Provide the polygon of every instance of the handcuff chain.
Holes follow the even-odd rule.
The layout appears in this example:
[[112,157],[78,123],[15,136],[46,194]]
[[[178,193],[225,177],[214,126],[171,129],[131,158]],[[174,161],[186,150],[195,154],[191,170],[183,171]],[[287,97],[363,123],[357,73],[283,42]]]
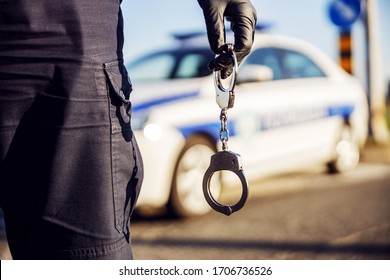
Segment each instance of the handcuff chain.
[[229,139],[229,131],[227,127],[227,119],[228,121],[227,113],[227,109],[222,109],[220,115],[221,128],[220,129],[220,140],[222,144],[222,150],[225,151],[229,148],[228,147],[227,143]]

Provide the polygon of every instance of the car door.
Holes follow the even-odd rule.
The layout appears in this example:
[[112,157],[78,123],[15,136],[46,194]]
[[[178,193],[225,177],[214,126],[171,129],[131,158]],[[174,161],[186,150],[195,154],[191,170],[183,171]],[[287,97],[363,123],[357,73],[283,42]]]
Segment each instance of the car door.
[[[253,172],[258,173],[278,172],[288,168],[295,167],[308,163],[325,156],[325,151],[331,140],[330,135],[334,129],[334,121],[328,118],[329,113],[328,106],[334,92],[332,84],[323,71],[308,57],[299,51],[278,47],[265,47],[254,50],[241,67],[252,66],[265,66],[272,70],[272,77],[266,81],[249,82],[240,84],[237,88],[237,93],[233,132],[234,136],[234,141],[241,153],[248,168],[253,167]],[[261,164],[262,169],[257,168]]]

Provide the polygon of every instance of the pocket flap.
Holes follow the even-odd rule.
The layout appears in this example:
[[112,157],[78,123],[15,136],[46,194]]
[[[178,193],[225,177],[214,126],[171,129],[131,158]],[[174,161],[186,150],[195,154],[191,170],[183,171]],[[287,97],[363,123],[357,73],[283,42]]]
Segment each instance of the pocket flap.
[[117,96],[125,103],[129,103],[130,94],[132,91],[132,84],[128,76],[127,70],[123,64],[119,62],[113,62],[111,63],[104,63],[104,70],[108,80],[112,88]]

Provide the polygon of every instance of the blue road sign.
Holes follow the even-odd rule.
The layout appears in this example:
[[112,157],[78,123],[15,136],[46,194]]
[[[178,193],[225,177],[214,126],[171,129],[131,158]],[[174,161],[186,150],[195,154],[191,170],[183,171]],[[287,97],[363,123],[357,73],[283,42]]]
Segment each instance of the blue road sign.
[[330,3],[329,10],[329,15],[332,22],[336,25],[340,27],[345,28],[349,27],[359,18],[361,11],[361,0],[334,0]]

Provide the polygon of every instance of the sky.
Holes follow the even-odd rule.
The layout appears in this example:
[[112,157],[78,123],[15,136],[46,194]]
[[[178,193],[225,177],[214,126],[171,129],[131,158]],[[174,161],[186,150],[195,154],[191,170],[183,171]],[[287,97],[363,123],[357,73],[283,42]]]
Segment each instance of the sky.
[[[189,31],[205,31],[205,26],[202,12],[196,0],[123,0],[122,7],[125,20],[125,46],[124,50],[125,60],[131,60],[146,52],[160,48],[172,46],[174,42],[171,36],[172,33],[181,33]],[[315,45],[336,61],[338,61],[338,34],[339,30],[330,20],[328,12],[329,3],[334,0],[251,0],[257,11],[259,22],[269,23],[273,24],[268,33],[297,37],[305,40]],[[378,0],[378,22],[381,46],[383,82],[386,88],[390,80],[390,0]],[[363,23],[359,20],[352,27],[352,33],[354,45],[353,53],[354,63],[354,74],[365,84],[366,74],[365,67],[366,61]]]

